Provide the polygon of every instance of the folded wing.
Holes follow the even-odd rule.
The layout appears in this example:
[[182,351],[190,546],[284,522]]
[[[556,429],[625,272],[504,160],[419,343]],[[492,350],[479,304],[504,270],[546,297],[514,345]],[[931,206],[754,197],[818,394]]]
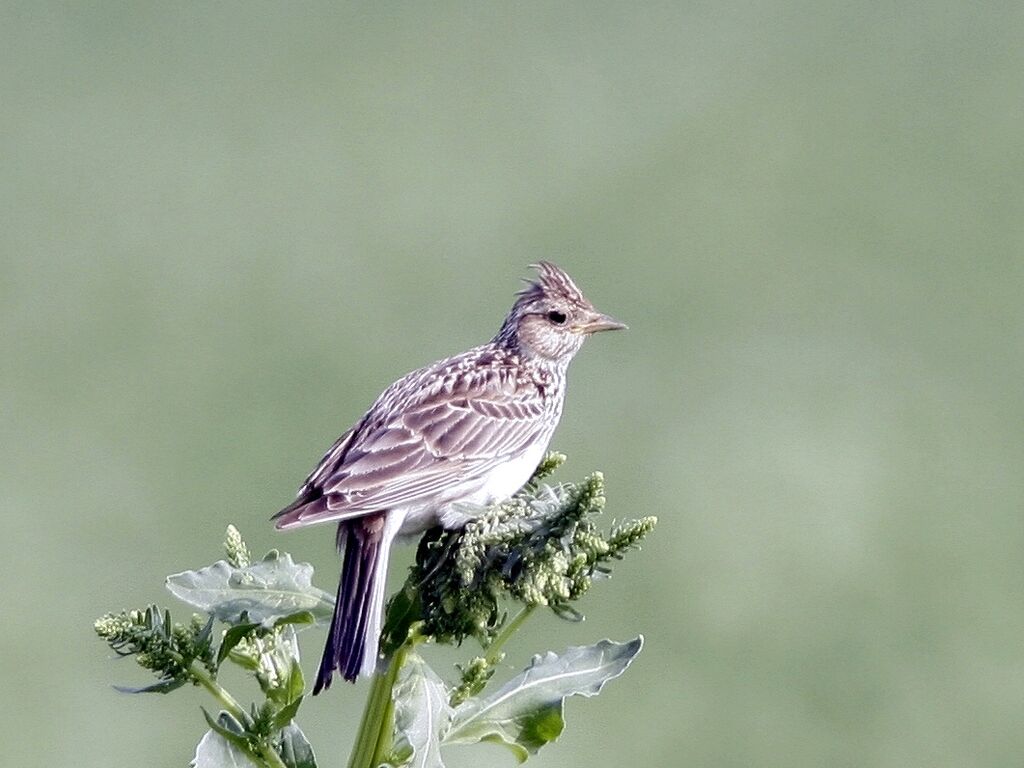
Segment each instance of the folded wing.
[[438,385],[410,402],[396,403],[386,392],[359,424],[339,439],[307,480],[295,502],[277,515],[279,529],[356,517],[372,512],[419,504],[441,505],[458,500],[480,484],[492,469],[527,450],[554,422],[541,394],[519,391],[496,374],[454,383],[441,379]]

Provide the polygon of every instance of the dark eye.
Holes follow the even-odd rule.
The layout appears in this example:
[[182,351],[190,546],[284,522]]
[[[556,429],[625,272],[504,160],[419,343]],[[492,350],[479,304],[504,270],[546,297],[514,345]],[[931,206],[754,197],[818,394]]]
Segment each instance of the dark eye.
[[562,325],[566,322],[567,316],[563,313],[556,310],[552,310],[547,313],[547,319],[554,324],[558,325]]

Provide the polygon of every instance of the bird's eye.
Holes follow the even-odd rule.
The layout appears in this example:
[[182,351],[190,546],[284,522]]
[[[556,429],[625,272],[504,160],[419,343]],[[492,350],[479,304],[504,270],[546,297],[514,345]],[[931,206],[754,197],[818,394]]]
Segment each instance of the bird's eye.
[[563,313],[556,310],[552,310],[547,313],[547,319],[554,324],[558,325],[562,325],[566,322],[567,318],[566,314]]

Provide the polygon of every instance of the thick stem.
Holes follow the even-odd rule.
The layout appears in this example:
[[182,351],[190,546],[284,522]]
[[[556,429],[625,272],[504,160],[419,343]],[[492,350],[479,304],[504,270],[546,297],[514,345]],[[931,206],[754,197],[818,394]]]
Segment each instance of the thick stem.
[[354,747],[348,763],[348,768],[375,768],[373,757],[379,737],[383,715],[391,696],[391,687],[394,681],[388,682],[390,667],[388,672],[375,674],[373,678]]
[[267,763],[270,768],[288,768],[274,747],[268,744],[260,746],[259,752],[259,756]]
[[414,629],[407,639],[394,653],[385,671],[374,675],[355,744],[348,763],[348,768],[376,768],[389,756],[393,746],[394,718],[393,690],[400,670],[404,664],[409,652],[422,639]]
[[233,698],[229,692],[217,683],[211,674],[197,661],[193,661],[187,670],[191,677],[210,692],[227,712],[240,721],[244,721],[247,715],[239,702]]
[[398,649],[391,660],[386,674],[386,688],[388,693],[381,718],[379,731],[372,757],[371,766],[375,767],[379,765],[389,756],[393,746],[394,724],[394,701],[393,690],[399,671],[404,664],[414,641],[410,639]]

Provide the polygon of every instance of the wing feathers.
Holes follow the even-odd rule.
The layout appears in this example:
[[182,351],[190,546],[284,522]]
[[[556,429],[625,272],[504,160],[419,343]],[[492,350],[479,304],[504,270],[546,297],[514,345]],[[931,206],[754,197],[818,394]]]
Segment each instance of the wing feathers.
[[337,520],[411,504],[443,504],[457,501],[483,482],[490,471],[540,441],[547,442],[560,413],[558,398],[545,397],[540,388],[516,376],[510,362],[502,367],[489,359],[490,367],[474,367],[471,361],[453,357],[444,369],[430,368],[410,374],[387,389],[359,423],[337,441],[308,480],[295,504],[278,514],[287,516],[277,524],[283,527]]

